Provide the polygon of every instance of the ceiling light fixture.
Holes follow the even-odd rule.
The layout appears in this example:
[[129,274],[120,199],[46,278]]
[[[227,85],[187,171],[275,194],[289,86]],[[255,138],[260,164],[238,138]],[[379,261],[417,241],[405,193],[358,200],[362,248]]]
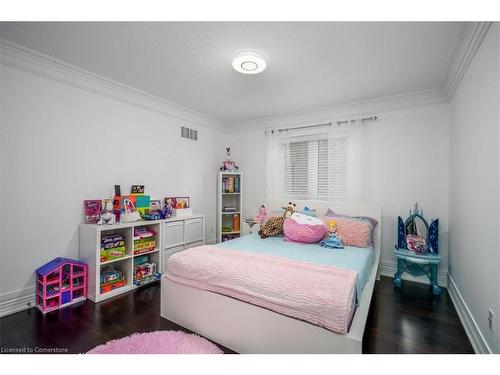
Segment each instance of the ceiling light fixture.
[[250,51],[245,51],[238,54],[234,56],[232,63],[233,68],[237,71],[244,74],[256,74],[261,72],[266,69],[266,63],[262,55],[258,53]]

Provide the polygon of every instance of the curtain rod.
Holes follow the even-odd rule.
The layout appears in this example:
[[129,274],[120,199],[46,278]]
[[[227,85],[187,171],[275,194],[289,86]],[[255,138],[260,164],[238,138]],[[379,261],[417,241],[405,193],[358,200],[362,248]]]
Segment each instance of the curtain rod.
[[[348,120],[344,120],[318,124],[301,126],[296,127],[286,128],[274,129],[266,131],[266,133],[271,132],[269,133],[274,134],[275,132],[279,133],[292,130],[304,129],[317,127],[328,126],[332,126],[334,125],[339,126],[343,124],[347,124],[350,122],[355,120],[356,119],[352,119]],[[366,121],[371,120],[375,121],[378,120],[378,116],[372,116],[370,117],[362,118],[361,121]]]

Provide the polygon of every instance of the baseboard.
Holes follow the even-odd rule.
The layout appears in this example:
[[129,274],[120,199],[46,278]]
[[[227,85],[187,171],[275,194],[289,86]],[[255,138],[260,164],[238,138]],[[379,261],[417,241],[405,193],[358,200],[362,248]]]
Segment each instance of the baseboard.
[[448,285],[448,291],[460,319],[475,353],[480,354],[493,354],[480,330],[476,322],[451,275],[448,275],[449,280]]
[[[384,276],[393,277],[397,270],[397,263],[392,261],[382,260],[380,262],[379,270],[380,274]],[[402,275],[402,279],[405,280],[421,283],[429,284],[429,279],[425,276],[419,277],[415,277],[406,273]],[[447,276],[447,272],[438,269],[438,276],[437,274],[438,281],[438,285],[442,287],[447,287],[447,283],[448,279]]]
[[34,288],[28,288],[20,290],[3,294],[0,297],[0,317],[2,317],[35,307],[36,301],[35,297]]
[[205,244],[211,245],[215,245],[216,243],[216,238],[211,238],[213,239],[209,239],[205,241]]

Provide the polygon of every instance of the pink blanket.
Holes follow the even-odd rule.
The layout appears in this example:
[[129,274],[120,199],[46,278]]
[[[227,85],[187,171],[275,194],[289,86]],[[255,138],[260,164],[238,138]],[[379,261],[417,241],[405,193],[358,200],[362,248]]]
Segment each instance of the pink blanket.
[[225,295],[272,310],[276,312],[312,323],[338,333],[347,334],[354,307],[357,272],[332,266],[319,265],[296,261],[285,258],[242,251],[229,250],[207,245],[178,252],[169,258],[166,277],[177,283]]

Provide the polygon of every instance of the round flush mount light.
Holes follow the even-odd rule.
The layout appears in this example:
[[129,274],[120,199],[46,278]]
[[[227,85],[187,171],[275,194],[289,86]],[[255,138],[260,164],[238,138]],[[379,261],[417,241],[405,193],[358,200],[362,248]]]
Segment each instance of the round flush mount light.
[[261,72],[266,69],[266,63],[262,55],[258,53],[251,51],[244,51],[246,52],[241,52],[234,56],[232,63],[233,68],[237,71],[244,74],[256,74]]

